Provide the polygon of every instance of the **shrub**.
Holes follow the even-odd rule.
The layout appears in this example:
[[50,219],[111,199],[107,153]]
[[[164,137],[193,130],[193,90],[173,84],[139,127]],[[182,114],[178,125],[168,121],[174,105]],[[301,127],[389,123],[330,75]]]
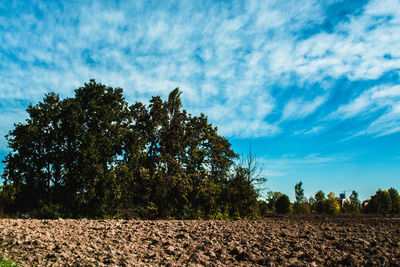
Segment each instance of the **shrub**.
[[325,193],[321,190],[319,190],[315,195],[315,201],[313,205],[313,210],[314,210],[318,213],[324,213],[325,208],[325,204],[326,200]]
[[340,209],[339,200],[332,191],[328,195],[326,200],[325,201],[325,212],[328,214],[335,214],[335,215],[340,213]]
[[367,207],[367,211],[370,213],[377,213],[383,215],[389,214],[392,210],[392,202],[390,194],[385,190],[383,190],[379,189],[374,196],[372,196],[370,201],[369,202]]
[[393,214],[399,214],[400,212],[400,198],[399,194],[397,190],[393,188],[389,188],[388,191],[389,194],[392,202],[391,209],[392,207],[391,212]]
[[259,214],[261,217],[265,217],[267,215],[268,211],[268,204],[263,200],[258,200],[257,204],[258,206]]
[[61,205],[52,203],[48,203],[48,204],[42,201],[39,202],[42,207],[32,212],[32,216],[35,218],[42,219],[55,219],[69,217],[67,216],[66,216]]
[[289,213],[290,209],[290,201],[288,196],[284,194],[277,199],[276,206],[276,211],[277,213],[284,214]]

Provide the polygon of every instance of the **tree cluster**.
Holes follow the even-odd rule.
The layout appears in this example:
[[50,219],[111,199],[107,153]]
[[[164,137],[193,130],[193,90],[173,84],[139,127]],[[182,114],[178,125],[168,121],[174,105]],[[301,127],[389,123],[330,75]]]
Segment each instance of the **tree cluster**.
[[372,196],[370,200],[368,200],[363,203],[365,207],[364,209],[366,213],[375,213],[383,215],[390,214],[394,215],[395,214],[400,214],[400,198],[399,194],[397,190],[393,188],[389,188],[388,190],[383,190],[379,189],[374,196]]
[[316,212],[317,213],[321,213],[334,215],[335,214],[339,214],[341,210],[340,207],[340,203],[341,205],[340,199],[332,192],[330,192],[326,197],[325,194],[322,190],[319,190],[315,195],[314,200],[312,197],[309,202],[311,207],[311,210]]
[[107,87],[92,80],[80,88],[76,89],[74,98],[61,99],[56,93],[46,94],[42,102],[28,107],[27,111],[29,116],[26,122],[17,124],[7,137],[11,151],[4,161],[5,165],[3,176],[5,182],[0,193],[0,206],[8,213],[20,212],[34,214],[38,217],[72,217],[107,218],[118,217],[141,218],[249,218],[259,215],[258,192],[253,184],[262,179],[254,175],[253,163],[235,165],[237,155],[226,138],[219,135],[216,128],[211,125],[204,114],[192,116],[183,109],[179,89],[173,90],[165,101],[158,96],[151,98],[149,105],[138,102],[130,106],[126,102],[121,88]]
[[304,195],[304,191],[302,187],[302,182],[295,185],[295,199],[294,203],[291,203],[288,196],[280,192],[273,192],[271,191],[267,193],[266,206],[270,212],[282,213],[305,214],[311,213],[337,215],[338,214],[349,214],[366,213],[386,215],[388,214],[395,215],[400,215],[400,196],[397,190],[393,188],[386,190],[379,189],[371,199],[364,201],[362,204],[358,198],[358,193],[354,189],[348,199],[341,199],[331,192],[326,196],[324,192],[320,190],[307,200]]

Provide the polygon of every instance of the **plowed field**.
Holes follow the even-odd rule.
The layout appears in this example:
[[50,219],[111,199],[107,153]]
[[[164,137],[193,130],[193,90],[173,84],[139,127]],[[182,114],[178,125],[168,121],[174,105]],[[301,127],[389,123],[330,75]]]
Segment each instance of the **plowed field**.
[[336,265],[400,265],[400,220],[393,218],[354,218],[320,217],[298,218],[284,217],[282,218],[272,218],[256,221],[161,221],[109,220],[44,220],[22,219],[12,220],[4,219],[0,220],[0,254],[22,266],[97,266],[110,265],[115,266],[202,265],[220,266],[297,265],[315,266]]

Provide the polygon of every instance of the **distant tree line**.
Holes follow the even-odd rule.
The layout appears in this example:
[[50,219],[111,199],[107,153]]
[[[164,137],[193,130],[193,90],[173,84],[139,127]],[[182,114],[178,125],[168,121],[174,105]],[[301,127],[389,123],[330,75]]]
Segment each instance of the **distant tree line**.
[[315,196],[308,199],[304,196],[304,191],[302,187],[302,181],[295,185],[295,201],[291,203],[288,196],[280,192],[268,191],[265,205],[259,205],[262,209],[262,213],[274,212],[284,214],[288,213],[299,214],[307,214],[311,213],[322,214],[329,214],[333,215],[342,214],[356,214],[361,213],[387,215],[400,215],[400,196],[397,190],[393,188],[386,190],[379,189],[374,196],[369,199],[362,202],[362,204],[358,198],[358,193],[354,189],[348,199],[341,199],[331,192],[327,195],[321,190],[316,192]]
[[255,184],[266,180],[255,172],[255,160],[250,156],[238,165],[238,156],[232,149],[228,140],[218,134],[217,128],[211,125],[204,114],[193,116],[182,109],[181,93],[177,88],[171,92],[167,100],[163,100],[158,96],[152,97],[149,106],[139,102],[129,106],[125,99],[121,88],[107,87],[92,80],[80,88],[76,89],[74,98],[61,99],[56,93],[46,94],[42,102],[27,108],[29,118],[23,123],[15,124],[15,128],[6,136],[11,151],[4,161],[5,165],[3,176],[4,183],[0,191],[0,207],[5,214],[26,213],[36,217],[47,218],[67,217],[74,218],[149,218],[208,219],[253,218],[260,216],[260,208],[264,203],[258,201],[259,194]]

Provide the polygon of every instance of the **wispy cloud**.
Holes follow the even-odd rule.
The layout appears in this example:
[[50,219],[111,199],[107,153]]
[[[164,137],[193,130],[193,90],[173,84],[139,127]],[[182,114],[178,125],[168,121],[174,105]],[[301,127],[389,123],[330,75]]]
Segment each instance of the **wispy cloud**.
[[298,119],[303,118],[311,114],[326,101],[326,97],[324,96],[320,96],[313,99],[315,100],[309,101],[305,101],[301,99],[293,99],[288,102],[285,107],[283,111],[282,118],[282,120],[294,119]]
[[[47,91],[55,91],[64,96],[71,96],[74,90],[92,77],[108,85],[123,87],[129,101],[145,101],[152,95],[158,94],[165,97],[172,88],[181,87],[185,105],[193,113],[204,112],[219,128],[222,134],[235,137],[251,137],[274,136],[287,130],[287,126],[279,122],[302,120],[320,110],[332,110],[330,98],[338,90],[333,80],[346,78],[349,82],[371,79],[377,79],[389,71],[399,71],[400,55],[396,47],[400,40],[399,5],[398,1],[370,1],[364,5],[354,5],[354,9],[331,12],[344,7],[334,2],[326,3],[311,0],[292,2],[250,0],[228,4],[221,2],[193,3],[185,2],[153,3],[121,1],[117,3],[98,1],[88,2],[14,3],[0,19],[0,63],[1,73],[0,98],[14,97],[36,103]],[[386,107],[389,113],[366,129],[364,133],[386,134],[398,131],[396,119],[397,113],[395,104],[382,104],[390,98],[373,96],[371,90],[364,88],[357,92],[359,97],[347,105],[336,102],[336,120],[350,118]],[[309,129],[302,134],[318,134],[320,130],[307,125],[294,130]],[[22,120],[24,112],[18,112],[17,120]],[[307,87],[311,84],[316,84],[319,90]],[[317,125],[319,121],[312,121],[310,125]],[[388,126],[379,131],[383,124]]]
[[[55,91],[63,97],[73,96],[74,90],[93,78],[109,86],[122,87],[128,102],[140,101],[147,103],[151,96],[160,94],[164,99],[173,88],[180,87],[185,108],[192,114],[204,113],[223,136],[227,136],[237,152],[242,152],[246,142],[254,142],[265,164],[264,175],[281,181],[275,190],[284,183],[286,194],[293,193],[293,186],[286,181],[297,179],[299,172],[315,177],[316,184],[325,184],[329,190],[343,190],[336,179],[341,175],[347,179],[354,179],[354,184],[372,184],[382,186],[370,170],[369,162],[390,162],[398,149],[396,139],[400,133],[400,60],[400,0],[335,1],[301,0],[297,1],[259,0],[232,1],[101,1],[53,1],[27,0],[23,1],[0,1],[0,138],[13,128],[13,123],[23,121],[26,117],[25,109],[29,103],[36,104],[48,91]],[[381,164],[386,168],[375,171],[379,175],[386,174],[394,186],[399,186],[396,165]],[[0,141],[0,155],[7,154],[6,142],[3,137]],[[352,153],[366,153],[362,160]],[[321,170],[325,171],[326,180],[319,177]],[[338,170],[338,165],[347,170]]]
[[313,135],[319,133],[325,129],[325,127],[323,126],[314,126],[310,129],[304,129],[297,131],[294,132],[294,135]]
[[0,138],[4,141],[0,142],[0,150],[7,150],[7,145],[4,138],[9,132],[13,128],[13,124],[24,119],[27,117],[25,110],[26,106],[25,105],[29,103],[23,102],[21,103],[15,100],[0,99],[0,110],[1,108],[0,117]]
[[322,155],[318,153],[311,153],[313,154],[303,155],[304,156],[286,154],[276,158],[262,158],[261,162],[264,167],[264,174],[268,177],[274,177],[287,176],[303,169],[317,169],[331,165],[334,166],[340,164],[344,164],[349,163],[355,159],[356,155],[350,154],[344,154]]
[[361,117],[373,114],[378,112],[381,114],[374,120],[363,130],[353,135],[353,137],[365,134],[372,134],[378,136],[382,136],[400,131],[400,86],[376,86],[364,92],[359,96],[352,100],[350,103],[340,106],[337,111],[330,115],[334,118],[345,119],[357,116]]

